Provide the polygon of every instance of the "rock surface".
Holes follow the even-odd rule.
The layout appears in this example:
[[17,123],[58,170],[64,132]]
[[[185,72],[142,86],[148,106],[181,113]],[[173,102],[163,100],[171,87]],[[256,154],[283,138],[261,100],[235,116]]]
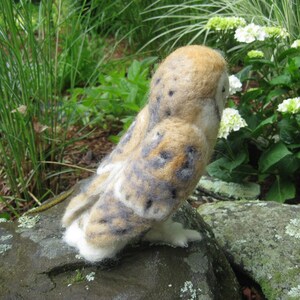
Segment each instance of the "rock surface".
[[218,199],[226,200],[229,199],[234,199],[255,200],[259,198],[260,192],[260,187],[258,184],[249,182],[245,183],[226,182],[216,178],[207,176],[202,176],[196,188],[196,190],[202,191],[208,194],[210,194]]
[[275,202],[249,201],[225,201],[216,203],[206,204],[199,207],[198,210],[206,222],[211,226],[218,241],[225,251],[229,260],[257,282],[261,287],[267,299],[300,299],[300,206],[279,204]]
[[32,219],[23,219],[22,227],[18,227],[18,223],[7,222],[0,224],[0,299],[92,299],[109,300],[162,299],[166,300],[187,299],[220,299],[229,300],[240,299],[239,287],[234,274],[224,255],[215,241],[212,232],[195,211],[188,206],[181,209],[175,217],[188,227],[199,229],[204,237],[202,241],[190,244],[188,248],[174,248],[166,246],[151,246],[147,244],[129,246],[119,255],[118,259],[96,264],[90,264],[80,258],[74,250],[62,242],[62,230],[60,226],[60,220],[66,203],[61,203],[50,209],[41,213]]

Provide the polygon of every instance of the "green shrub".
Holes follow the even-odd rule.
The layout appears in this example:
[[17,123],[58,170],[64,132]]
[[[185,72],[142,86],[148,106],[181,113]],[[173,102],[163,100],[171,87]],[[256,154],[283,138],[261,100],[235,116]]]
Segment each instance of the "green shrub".
[[103,128],[110,128],[115,125],[122,124],[124,129],[128,128],[134,117],[137,114],[147,101],[151,68],[157,59],[154,56],[140,61],[134,60],[128,68],[124,67],[120,69],[110,71],[108,75],[100,74],[98,80],[98,86],[83,88],[76,88],[70,91],[72,96],[64,102],[64,110],[68,119],[72,120],[76,124],[79,119],[82,125],[97,125]]
[[[221,138],[216,146],[217,154],[215,160],[207,169],[210,174],[229,181],[243,181],[250,177],[264,183],[272,183],[266,195],[267,200],[283,201],[294,198],[300,174],[300,79],[299,71],[300,65],[300,48],[294,43],[294,48],[287,49],[284,35],[274,34],[261,35],[258,41],[259,31],[266,31],[264,27],[255,27],[254,40],[250,38],[242,47],[249,52],[243,57],[239,51],[240,59],[243,63],[243,67],[236,75],[245,86],[231,101],[229,106],[237,108],[248,125],[235,132],[230,133],[227,138]],[[236,39],[243,41],[245,37],[243,35],[245,30],[236,32]]]

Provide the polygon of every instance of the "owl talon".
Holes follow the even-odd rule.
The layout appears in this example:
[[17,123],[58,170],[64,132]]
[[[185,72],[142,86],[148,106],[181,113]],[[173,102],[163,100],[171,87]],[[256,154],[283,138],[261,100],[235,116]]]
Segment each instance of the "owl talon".
[[195,230],[188,229],[184,229],[182,224],[177,222],[173,222],[169,220],[153,228],[145,235],[144,239],[151,242],[155,243],[166,244],[171,245],[177,247],[188,247],[188,242],[193,241],[201,240],[202,238],[201,234]]

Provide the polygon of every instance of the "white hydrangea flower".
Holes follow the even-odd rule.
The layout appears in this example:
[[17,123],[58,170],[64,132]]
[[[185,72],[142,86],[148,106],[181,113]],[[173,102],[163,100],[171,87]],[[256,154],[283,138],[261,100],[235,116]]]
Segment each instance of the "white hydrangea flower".
[[293,114],[300,113],[300,97],[296,97],[294,98],[290,98],[285,100],[280,104],[278,106],[277,111],[284,113],[288,113]]
[[294,48],[300,48],[300,40],[298,40],[300,39],[296,40],[292,43],[291,47]]
[[258,50],[252,50],[248,52],[247,55],[249,58],[262,58],[264,57],[264,53],[262,51]]
[[286,38],[290,35],[289,34],[285,28],[277,27],[265,27],[265,31],[266,31],[268,37],[271,38]]
[[229,94],[232,95],[242,90],[242,84],[240,80],[234,75],[230,75],[232,76],[229,76]]
[[267,37],[268,36],[266,32],[264,27],[262,27],[253,23],[250,23],[250,24],[244,27],[236,29],[234,37],[238,42],[247,43],[251,43],[255,41],[256,40],[260,41],[264,41]]
[[246,20],[240,17],[223,17],[217,16],[209,19],[206,25],[206,28],[213,30],[219,31],[224,30],[222,31],[230,30],[245,26],[246,24]]
[[224,109],[220,125],[220,127],[218,135],[219,138],[223,138],[227,139],[228,135],[233,131],[238,131],[240,128],[248,126],[245,120],[240,116],[239,112],[235,109],[229,108],[225,108],[227,109]]

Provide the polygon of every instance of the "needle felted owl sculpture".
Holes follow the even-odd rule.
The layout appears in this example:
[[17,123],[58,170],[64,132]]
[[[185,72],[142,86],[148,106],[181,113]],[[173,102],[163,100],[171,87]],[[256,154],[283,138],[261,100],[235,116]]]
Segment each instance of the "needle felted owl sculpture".
[[70,201],[62,220],[65,231],[64,239],[70,245],[76,247],[84,258],[93,262],[114,257],[125,245],[138,238],[153,242],[158,242],[182,247],[187,246],[188,241],[202,239],[197,231],[183,228],[181,224],[172,221],[172,215],[193,191],[209,160],[214,147],[224,106],[228,93],[228,78],[225,59],[217,52],[207,47],[194,45],[179,48],[168,56],[161,64],[152,78],[148,103],[137,116],[136,119],[110,155],[106,157],[97,169],[97,173],[86,187]]

